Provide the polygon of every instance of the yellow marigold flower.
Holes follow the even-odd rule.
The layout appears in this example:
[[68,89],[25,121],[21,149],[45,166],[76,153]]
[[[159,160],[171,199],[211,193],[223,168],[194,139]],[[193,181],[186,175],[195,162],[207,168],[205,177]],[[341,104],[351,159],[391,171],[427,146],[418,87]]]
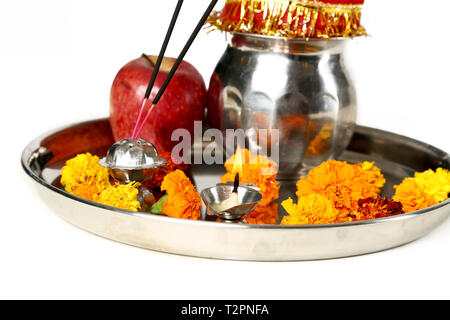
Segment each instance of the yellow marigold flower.
[[431,169],[421,173],[416,173],[414,179],[417,184],[424,192],[433,197],[437,202],[441,202],[446,200],[450,191],[450,171],[439,167],[436,171],[431,170]]
[[161,185],[161,190],[166,191],[168,197],[162,208],[162,210],[166,215],[171,217],[198,220],[201,218],[201,199],[194,186],[184,172],[178,169],[165,176]]
[[110,186],[109,179],[108,169],[98,164],[99,158],[88,153],[80,154],[73,158],[67,161],[61,172],[61,183],[66,191],[72,194],[89,200],[93,200],[105,189]]
[[400,185],[394,186],[396,192],[393,198],[393,201],[399,202],[403,205],[403,209],[405,213],[411,212],[429,207],[439,203],[432,195],[428,194],[419,186],[414,178],[406,178]]
[[334,223],[348,221],[349,219],[342,216],[336,208],[334,207],[333,202],[323,195],[315,193],[299,198],[298,204],[295,204],[291,198],[282,202],[282,205],[289,215],[284,217],[281,223],[283,225],[293,225],[316,224],[321,224]]
[[94,199],[96,202],[114,207],[120,208],[125,210],[138,211],[141,207],[140,203],[137,198],[139,192],[138,188],[140,184],[138,183],[131,183],[126,185],[118,184],[114,186],[110,186],[101,192],[99,196]]
[[297,184],[297,195],[299,199],[310,194],[320,194],[331,200],[335,207],[342,215],[348,215],[357,208],[359,199],[369,198],[378,196],[386,181],[383,176],[380,170],[371,163],[367,162],[353,165],[346,162],[330,160],[323,163],[309,172],[308,176],[299,180]]
[[[251,154],[248,149],[242,149],[242,173],[239,177],[240,182],[254,184],[261,190],[259,191],[263,196],[263,197],[259,205],[262,207],[269,205],[274,200],[278,199],[280,186],[276,180],[277,174],[277,164],[265,156]],[[232,182],[235,178],[235,174],[233,171],[234,163],[237,156],[236,154],[226,161],[225,166],[227,172],[221,179],[221,183]]]

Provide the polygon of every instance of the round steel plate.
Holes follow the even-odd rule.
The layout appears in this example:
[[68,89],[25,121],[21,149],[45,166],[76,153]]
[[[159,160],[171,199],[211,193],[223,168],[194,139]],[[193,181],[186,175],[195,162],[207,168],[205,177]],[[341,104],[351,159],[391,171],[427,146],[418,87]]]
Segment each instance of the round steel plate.
[[[25,172],[34,180],[33,184],[44,201],[57,215],[74,225],[100,236],[124,243],[148,249],[178,254],[209,258],[266,261],[284,261],[338,258],[375,252],[402,245],[420,238],[447,219],[450,212],[450,200],[420,211],[393,217],[366,221],[324,225],[292,226],[235,224],[206,221],[193,221],[131,212],[99,204],[76,197],[60,189],[58,185],[60,169],[64,161],[82,152],[92,152],[102,157],[114,141],[107,119],[100,119],[70,126],[44,135],[34,140],[24,149],[21,160]],[[387,180],[384,192],[387,197],[392,195],[394,185],[415,172],[438,167],[450,168],[450,159],[447,153],[419,141],[387,132],[365,127],[358,127],[350,145],[341,158],[350,162],[373,161],[380,167]],[[193,165],[191,169],[193,177],[199,191],[218,182],[224,166]],[[281,182],[280,200],[295,195],[295,180],[285,180]],[[280,219],[284,212],[280,205]]]

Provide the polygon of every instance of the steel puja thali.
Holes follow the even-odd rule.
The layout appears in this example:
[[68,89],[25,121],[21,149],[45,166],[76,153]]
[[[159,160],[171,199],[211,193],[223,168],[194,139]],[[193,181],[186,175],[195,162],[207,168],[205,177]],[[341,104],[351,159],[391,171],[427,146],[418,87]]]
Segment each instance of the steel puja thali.
[[[59,216],[68,222],[89,232],[112,240],[147,249],[170,253],[209,258],[263,261],[287,261],[338,258],[376,252],[405,244],[424,236],[447,219],[450,213],[450,200],[420,211],[380,219],[334,224],[286,226],[276,225],[258,225],[209,221],[205,214],[202,222],[127,211],[103,205],[74,196],[61,189],[59,185],[60,170],[65,161],[79,153],[90,152],[102,157],[114,142],[107,118],[77,124],[45,134],[32,141],[24,150],[21,158],[22,166],[45,203]],[[440,167],[450,169],[450,159],[447,153],[419,141],[380,130],[357,126],[350,144],[340,159],[353,163],[373,160],[382,171],[387,181],[384,195],[390,197],[394,186],[415,172]],[[223,165],[192,165],[191,174],[199,192],[217,183],[224,172]],[[281,180],[280,200],[294,196],[297,179]],[[285,213],[283,207],[279,206],[279,222]]]

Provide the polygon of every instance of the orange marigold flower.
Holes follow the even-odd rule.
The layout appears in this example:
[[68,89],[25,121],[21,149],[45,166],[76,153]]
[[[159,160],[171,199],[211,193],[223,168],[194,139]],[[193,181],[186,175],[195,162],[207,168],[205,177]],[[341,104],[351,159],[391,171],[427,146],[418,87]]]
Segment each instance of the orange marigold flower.
[[102,191],[110,186],[108,169],[98,164],[99,158],[88,153],[80,154],[69,160],[67,160],[65,165],[61,171],[61,179],[60,181],[65,190],[70,193],[88,200],[94,200]]
[[317,224],[325,224],[349,221],[349,218],[344,216],[334,207],[333,202],[323,195],[315,193],[299,198],[297,205],[295,204],[291,198],[282,202],[282,206],[289,215],[283,217],[281,225],[294,225]]
[[407,178],[399,185],[393,186],[396,190],[393,200],[402,203],[404,212],[411,212],[427,208],[436,204],[439,203],[433,195],[427,193],[419,186],[414,178]]
[[[257,155],[252,155],[248,149],[242,149],[242,162],[243,160],[242,173],[239,177],[240,182],[254,184],[260,189],[259,191],[263,196],[263,197],[259,205],[263,207],[269,205],[274,200],[278,199],[280,186],[276,180],[277,174],[277,164],[269,159],[265,156]],[[235,178],[235,173],[233,172],[234,162],[236,158],[236,154],[226,161],[225,166],[227,172],[221,179],[221,183],[232,182]]]
[[320,194],[331,200],[335,207],[343,214],[347,215],[356,209],[358,204],[358,200],[373,197],[377,197],[386,181],[383,176],[380,170],[371,163],[367,162],[353,165],[346,162],[330,160],[323,163],[309,172],[308,176],[299,180],[297,184],[297,195],[299,199],[310,194]]
[[134,211],[138,211],[141,207],[140,203],[137,198],[139,192],[138,188],[140,184],[138,183],[131,183],[126,185],[118,184],[110,186],[101,192],[94,200],[99,203],[123,209]]
[[355,220],[365,220],[385,217],[402,214],[404,213],[402,204],[399,202],[391,201],[386,198],[376,197],[378,198],[372,198],[360,199],[358,202],[358,206],[357,211],[350,216]]
[[184,172],[178,169],[165,176],[161,185],[161,190],[166,191],[168,196],[167,200],[161,209],[167,216],[186,219],[199,220],[201,216],[201,199],[194,186]]
[[250,224],[277,224],[278,218],[279,218],[278,211],[278,204],[274,202],[266,206],[263,207],[259,206],[249,214],[245,216],[245,220]]

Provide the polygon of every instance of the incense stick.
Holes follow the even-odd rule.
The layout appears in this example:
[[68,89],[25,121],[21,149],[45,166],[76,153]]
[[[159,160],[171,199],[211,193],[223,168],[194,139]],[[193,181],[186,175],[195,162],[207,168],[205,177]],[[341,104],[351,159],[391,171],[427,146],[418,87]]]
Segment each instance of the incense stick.
[[186,44],[178,57],[165,81],[158,92],[158,93],[152,101],[152,105],[149,109],[137,132],[136,131],[135,137],[139,136],[140,132],[142,131],[143,127],[147,120],[152,110],[154,105],[156,105],[159,101],[170,82],[193,42],[211,13],[218,0],[212,0],[210,4],[204,13],[200,20]]
[[158,58],[153,70],[151,78],[147,87],[143,102],[140,109],[138,117],[135,124],[131,138],[135,140],[137,136],[136,131],[140,122],[145,105],[149,98],[155,82],[158,72],[159,74],[160,67],[162,62],[175,25],[181,9],[184,0],[179,0],[173,14],[171,21],[161,48],[159,53]]

